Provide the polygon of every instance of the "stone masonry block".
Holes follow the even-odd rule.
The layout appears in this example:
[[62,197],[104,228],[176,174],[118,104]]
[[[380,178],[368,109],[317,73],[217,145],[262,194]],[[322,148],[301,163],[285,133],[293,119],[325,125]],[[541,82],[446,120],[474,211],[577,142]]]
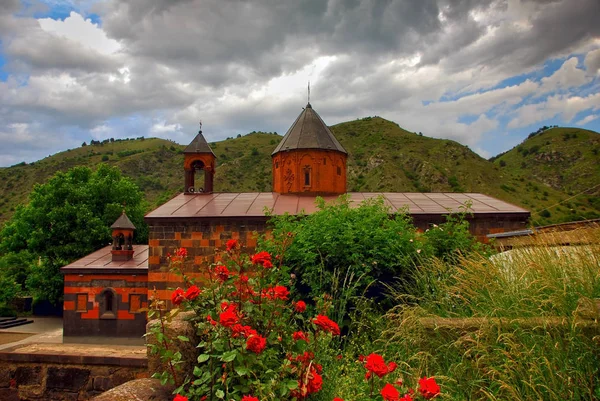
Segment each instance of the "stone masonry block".
[[86,369],[54,367],[49,367],[47,371],[47,382],[46,387],[51,388],[78,391],[86,384],[90,374],[90,371]]
[[42,375],[40,366],[33,367],[19,366],[15,371],[14,377],[18,386],[27,385],[37,385],[41,384],[41,379]]
[[7,366],[2,366],[4,367],[0,367],[0,388],[10,387],[11,372],[11,369]]

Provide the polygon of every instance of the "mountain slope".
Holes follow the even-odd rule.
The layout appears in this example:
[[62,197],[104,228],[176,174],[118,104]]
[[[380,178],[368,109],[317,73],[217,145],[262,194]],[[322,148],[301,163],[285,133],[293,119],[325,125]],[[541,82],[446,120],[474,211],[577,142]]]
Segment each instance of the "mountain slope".
[[[508,152],[493,163],[482,158],[468,148],[453,141],[429,138],[402,129],[397,124],[378,117],[368,117],[363,119],[342,123],[330,128],[348,152],[348,191],[430,192],[481,192],[532,210],[534,224],[539,225],[600,215],[600,205],[574,198],[567,207],[552,208],[550,213],[542,211],[558,203],[565,202],[570,195],[553,186],[541,173],[546,169],[543,156],[530,161],[540,164],[535,174],[526,167],[519,169],[510,167],[518,164],[512,159],[521,156]],[[137,139],[90,145],[56,154],[36,162],[0,169],[0,222],[10,218],[17,204],[25,201],[34,184],[44,182],[57,171],[64,171],[76,165],[85,165],[93,168],[102,162],[117,166],[144,190],[149,210],[183,190],[183,146],[161,139]],[[222,192],[246,191],[271,191],[271,153],[282,138],[277,134],[254,132],[247,135],[210,144],[217,157],[217,168],[215,176],[215,191]],[[594,166],[588,165],[591,175],[593,180]],[[589,150],[581,153],[593,152],[594,147],[588,144]],[[540,138],[547,140],[544,133]]]
[[536,179],[558,190],[569,192],[581,192],[600,184],[600,134],[595,132],[577,128],[561,128],[557,127],[545,130],[531,136],[518,146],[494,159],[494,163],[510,171]]

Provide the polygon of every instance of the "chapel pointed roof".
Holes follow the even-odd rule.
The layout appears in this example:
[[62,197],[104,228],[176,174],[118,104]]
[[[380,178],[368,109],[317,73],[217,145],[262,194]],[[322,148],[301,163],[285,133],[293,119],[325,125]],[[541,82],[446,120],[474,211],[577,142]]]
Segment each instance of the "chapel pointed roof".
[[273,152],[272,155],[282,151],[301,149],[309,149],[332,150],[348,154],[318,114],[312,107],[310,103],[308,103]]
[[185,148],[184,153],[210,153],[214,155],[214,153],[210,147],[206,140],[202,134],[200,130],[196,136],[189,145]]
[[111,225],[111,229],[130,229],[135,230],[136,228],[126,214],[124,210],[123,212],[115,222]]

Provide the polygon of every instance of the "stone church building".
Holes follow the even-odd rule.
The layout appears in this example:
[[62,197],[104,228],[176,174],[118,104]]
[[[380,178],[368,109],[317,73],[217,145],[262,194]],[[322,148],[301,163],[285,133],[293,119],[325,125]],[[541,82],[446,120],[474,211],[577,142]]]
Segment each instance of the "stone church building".
[[[64,334],[66,341],[76,341],[82,337],[141,337],[145,331],[145,308],[152,292],[167,302],[173,289],[180,284],[180,277],[168,272],[168,255],[180,247],[186,248],[193,264],[190,275],[198,271],[197,266],[214,261],[215,250],[223,250],[228,239],[238,239],[251,253],[256,246],[255,232],[262,233],[267,229],[266,208],[274,215],[316,212],[315,200],[318,195],[330,202],[347,191],[347,153],[309,102],[272,153],[273,192],[249,193],[213,193],[213,183],[217,158],[200,131],[184,152],[183,178],[185,191],[145,216],[149,229],[149,246],[132,245],[130,238],[133,226],[124,213],[113,225],[113,245],[102,249],[63,268],[65,279]],[[467,202],[471,203],[470,231],[483,241],[490,234],[524,229],[531,213],[526,210],[483,194],[472,193],[347,193],[351,201],[358,205],[362,200],[382,196],[393,211],[407,209],[417,227],[425,231],[430,225],[443,222],[450,209],[456,211]]]

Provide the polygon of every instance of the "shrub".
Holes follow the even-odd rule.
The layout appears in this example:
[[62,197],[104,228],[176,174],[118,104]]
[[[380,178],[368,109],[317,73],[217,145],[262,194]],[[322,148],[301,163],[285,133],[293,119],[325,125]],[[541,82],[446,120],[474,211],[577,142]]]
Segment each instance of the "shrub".
[[[287,264],[300,281],[302,293],[314,295],[325,293],[335,294],[337,288],[333,287],[337,278],[351,280],[353,284],[353,292],[360,294],[373,282],[380,281],[388,283],[398,277],[405,277],[416,262],[420,246],[415,228],[405,213],[393,213],[385,206],[382,198],[372,199],[364,202],[353,208],[347,196],[342,196],[336,202],[326,203],[321,197],[317,201],[318,211],[307,216],[275,216],[270,221],[275,239],[280,240],[289,233],[294,234],[294,242],[286,249],[285,258]],[[382,290],[382,286],[376,285],[370,288],[370,294],[376,294]]]

